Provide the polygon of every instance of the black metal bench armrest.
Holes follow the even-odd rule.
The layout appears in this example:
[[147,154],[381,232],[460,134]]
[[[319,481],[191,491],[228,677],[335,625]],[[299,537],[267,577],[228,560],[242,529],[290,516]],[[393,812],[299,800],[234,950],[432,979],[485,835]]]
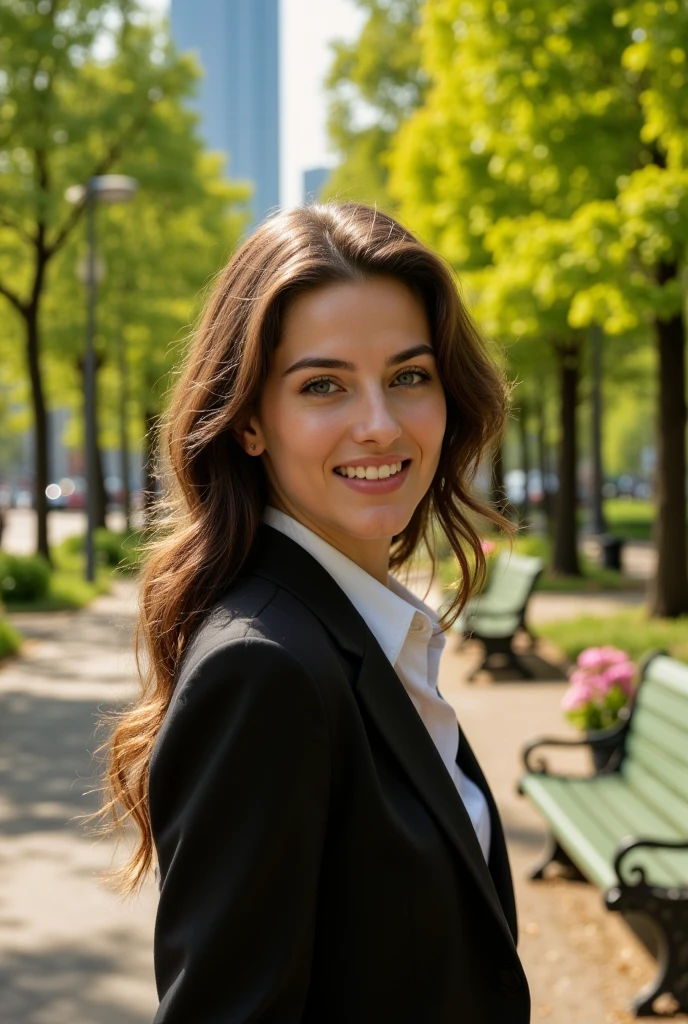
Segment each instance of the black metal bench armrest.
[[549,737],[538,737],[528,743],[523,749],[522,756],[525,769],[529,772],[537,774],[549,774],[545,760],[541,758],[535,763],[531,763],[531,757],[535,750],[543,746],[556,747],[593,747],[606,744],[620,737],[628,727],[628,715],[609,728],[590,732],[583,737],[576,739]]
[[646,872],[644,867],[640,865],[633,865],[629,870],[634,880],[630,881],[624,878],[621,872],[622,862],[631,851],[645,847],[663,849],[688,850],[688,840],[666,840],[631,837],[626,839],[618,846],[614,861],[614,869],[620,884],[628,886],[646,884]]

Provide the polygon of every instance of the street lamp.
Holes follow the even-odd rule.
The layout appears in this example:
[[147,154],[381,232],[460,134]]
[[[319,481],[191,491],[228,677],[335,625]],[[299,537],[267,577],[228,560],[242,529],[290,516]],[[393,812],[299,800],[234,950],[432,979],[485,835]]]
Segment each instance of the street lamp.
[[117,203],[129,201],[135,193],[138,185],[137,180],[127,175],[108,175],[92,176],[85,185],[74,185],[66,190],[65,197],[69,203],[85,205],[87,220],[88,254],[85,274],[87,291],[87,319],[86,346],[84,360],[85,422],[86,473],[87,489],[86,572],[87,581],[95,580],[95,560],[94,537],[96,512],[95,491],[97,472],[97,459],[95,405],[95,361],[94,342],[96,323],[96,287],[100,275],[96,257],[96,232],[95,209],[97,203]]

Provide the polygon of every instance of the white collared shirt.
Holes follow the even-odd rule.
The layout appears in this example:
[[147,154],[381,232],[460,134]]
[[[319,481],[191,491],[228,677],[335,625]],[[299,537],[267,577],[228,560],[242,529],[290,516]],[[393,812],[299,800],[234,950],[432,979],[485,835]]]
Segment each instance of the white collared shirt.
[[434,611],[390,574],[386,587],[334,547],[292,517],[268,505],[262,517],[266,523],[292,539],[312,555],[333,578],[347,596],[371,630],[383,652],[394,668],[454,782],[475,829],[477,837],[486,860],[489,856],[491,828],[488,805],[482,791],[461,770],[456,762],[459,740],[459,728],[454,710],[442,697],[437,688],[439,663],[446,637],[437,629],[438,617]]

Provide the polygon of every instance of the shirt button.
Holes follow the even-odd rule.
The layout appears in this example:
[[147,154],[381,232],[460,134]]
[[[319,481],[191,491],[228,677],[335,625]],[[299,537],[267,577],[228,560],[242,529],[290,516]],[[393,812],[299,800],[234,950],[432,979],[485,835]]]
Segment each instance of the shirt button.
[[519,991],[522,987],[522,981],[517,971],[510,968],[502,968],[499,973],[499,984],[501,989],[509,994],[513,994]]

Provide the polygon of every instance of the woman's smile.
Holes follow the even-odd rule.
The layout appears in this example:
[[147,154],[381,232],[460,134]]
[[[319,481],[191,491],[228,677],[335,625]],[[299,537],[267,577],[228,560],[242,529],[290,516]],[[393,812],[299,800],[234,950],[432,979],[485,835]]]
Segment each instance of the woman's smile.
[[334,473],[341,478],[343,484],[361,493],[373,495],[390,493],[400,488],[407,478],[411,460],[395,456],[386,456],[376,460],[367,459],[361,460],[351,460],[335,468]]

